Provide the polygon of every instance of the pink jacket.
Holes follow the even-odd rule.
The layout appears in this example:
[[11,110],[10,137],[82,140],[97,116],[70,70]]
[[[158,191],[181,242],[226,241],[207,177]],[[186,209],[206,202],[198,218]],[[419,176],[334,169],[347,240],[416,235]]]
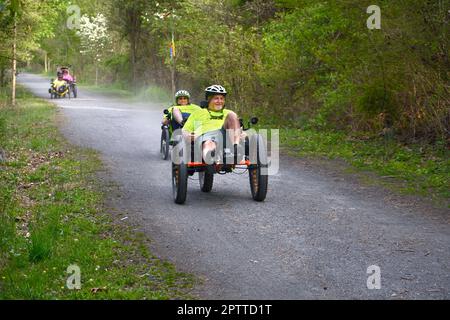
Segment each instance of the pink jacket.
[[73,82],[73,77],[69,74],[65,74],[63,77],[64,80],[68,82]]

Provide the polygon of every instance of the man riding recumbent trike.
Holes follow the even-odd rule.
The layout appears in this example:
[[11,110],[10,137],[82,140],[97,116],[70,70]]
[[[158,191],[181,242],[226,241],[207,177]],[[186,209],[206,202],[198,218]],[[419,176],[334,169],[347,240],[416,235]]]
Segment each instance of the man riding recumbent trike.
[[173,195],[175,203],[182,204],[186,201],[188,178],[198,172],[200,188],[204,192],[211,192],[215,174],[223,174],[230,173],[237,169],[246,169],[249,173],[249,179],[252,196],[255,201],[262,201],[266,198],[268,183],[268,162],[265,142],[262,136],[250,129],[250,125],[258,122],[257,118],[252,118],[247,128],[244,127],[243,122],[233,111],[224,108],[226,91],[221,85],[213,85],[204,90],[208,106],[191,114],[182,129],[178,129],[172,151],[172,179]]

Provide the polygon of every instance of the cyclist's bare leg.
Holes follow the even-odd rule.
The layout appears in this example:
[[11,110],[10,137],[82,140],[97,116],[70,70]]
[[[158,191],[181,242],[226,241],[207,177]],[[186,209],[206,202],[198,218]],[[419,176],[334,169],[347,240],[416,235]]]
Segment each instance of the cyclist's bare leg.
[[183,119],[181,111],[178,109],[180,108],[174,107],[172,112],[175,120],[177,122],[180,124],[182,123]]
[[227,116],[224,123],[224,129],[228,130],[232,130],[232,134],[231,138],[234,144],[239,144],[241,133],[240,127],[240,123],[236,113],[232,112],[230,112]]

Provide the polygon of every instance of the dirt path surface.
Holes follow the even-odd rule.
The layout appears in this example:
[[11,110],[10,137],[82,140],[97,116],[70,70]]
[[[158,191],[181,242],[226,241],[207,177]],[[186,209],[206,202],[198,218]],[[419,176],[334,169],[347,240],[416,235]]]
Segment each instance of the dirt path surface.
[[[268,197],[264,203],[256,203],[251,198],[247,175],[216,176],[212,193],[206,194],[199,191],[198,182],[190,179],[187,202],[181,206],[173,203],[170,170],[170,161],[162,161],[159,155],[160,123],[163,106],[150,103],[133,103],[80,89],[79,98],[54,100],[63,116],[61,131],[74,144],[98,150],[108,170],[108,179],[119,186],[119,197],[110,197],[111,205],[125,212],[128,218],[153,240],[152,250],[159,256],[172,262],[181,270],[191,272],[204,279],[195,292],[202,298],[227,299],[450,299],[450,212],[446,209],[435,209],[372,187],[365,187],[343,175],[331,173],[305,161],[282,156],[279,174],[270,177]],[[49,79],[29,74],[21,74],[18,80],[37,95],[48,99]],[[380,266],[381,273],[381,289],[368,290],[367,285],[367,268],[372,265]]]

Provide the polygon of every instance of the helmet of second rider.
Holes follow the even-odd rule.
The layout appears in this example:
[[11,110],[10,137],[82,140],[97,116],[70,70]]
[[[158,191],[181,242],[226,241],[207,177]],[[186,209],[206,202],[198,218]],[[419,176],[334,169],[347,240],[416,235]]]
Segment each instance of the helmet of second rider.
[[[186,90],[180,90],[175,93],[175,99],[176,105],[185,105],[189,104],[190,97],[190,93]],[[181,99],[182,101],[184,97],[187,100],[182,102],[181,103]]]

